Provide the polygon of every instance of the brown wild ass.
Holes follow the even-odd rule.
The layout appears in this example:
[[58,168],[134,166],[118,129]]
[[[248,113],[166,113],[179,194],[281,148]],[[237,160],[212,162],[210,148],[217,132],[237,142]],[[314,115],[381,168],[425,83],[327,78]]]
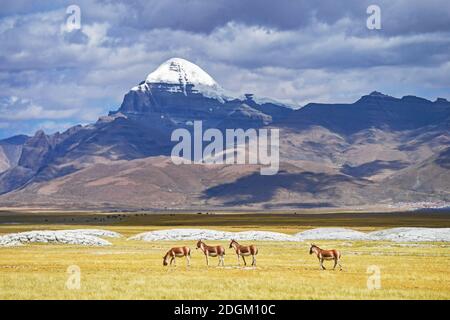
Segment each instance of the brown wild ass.
[[309,253],[311,254],[314,252],[317,256],[319,260],[321,268],[325,271],[325,267],[323,265],[323,261],[326,260],[334,260],[334,265],[333,270],[335,269],[336,265],[339,265],[340,269],[340,271],[342,271],[342,267],[340,263],[341,253],[337,250],[334,249],[330,250],[324,250],[313,244],[312,243],[310,249]]
[[167,266],[169,263],[169,257],[170,259],[170,265],[172,265],[172,261],[176,267],[176,257],[186,257],[187,262],[187,266],[190,266],[191,249],[186,246],[182,246],[184,247],[174,247],[169,250],[163,258],[163,266]]
[[202,240],[197,241],[197,245],[196,249],[201,249],[204,254],[205,254],[207,266],[209,266],[209,256],[214,257],[218,256],[219,260],[218,266],[219,265],[220,267],[220,265],[224,266],[224,259],[225,251],[224,247],[219,245],[217,246],[209,246],[205,244]]
[[258,254],[258,250],[256,246],[254,245],[246,246],[240,245],[237,241],[233,240],[231,240],[229,247],[230,248],[234,248],[236,252],[238,261],[238,265],[240,265],[240,257],[242,256],[243,261],[245,266],[247,265],[246,263],[245,256],[252,256],[252,266],[256,266],[256,255]]

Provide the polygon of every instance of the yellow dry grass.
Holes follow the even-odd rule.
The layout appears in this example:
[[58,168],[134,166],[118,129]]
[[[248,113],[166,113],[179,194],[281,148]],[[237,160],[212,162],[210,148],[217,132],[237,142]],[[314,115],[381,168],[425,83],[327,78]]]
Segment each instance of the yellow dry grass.
[[[450,245],[441,243],[401,244],[385,242],[316,241],[323,248],[339,248],[343,254],[342,263],[345,271],[320,270],[317,259],[308,253],[308,243],[256,242],[260,250],[257,268],[236,267],[237,259],[231,249],[227,249],[224,268],[215,267],[218,260],[211,258],[211,267],[206,267],[204,257],[199,251],[193,250],[192,265],[187,269],[184,259],[178,259],[176,267],[168,268],[162,266],[162,256],[171,246],[188,245],[194,249],[195,241],[179,242],[152,242],[130,241],[123,239],[112,239],[113,247],[87,247],[68,245],[52,245],[36,244],[13,248],[0,248],[0,299],[450,299]],[[46,225],[0,226],[0,234],[25,230],[81,228],[92,227],[83,225]],[[93,227],[117,231],[129,236],[144,231],[165,228],[160,226],[137,226],[117,224]],[[373,290],[367,289],[367,268],[374,265],[381,269],[381,289]],[[73,290],[66,288],[69,275],[66,268],[75,264],[81,269],[81,289]],[[281,232],[297,232],[293,226],[258,227]],[[207,227],[212,229],[249,230],[259,226],[233,228],[217,225]],[[210,243],[220,243],[228,247],[228,243],[214,241]],[[325,266],[332,266],[330,261]]]

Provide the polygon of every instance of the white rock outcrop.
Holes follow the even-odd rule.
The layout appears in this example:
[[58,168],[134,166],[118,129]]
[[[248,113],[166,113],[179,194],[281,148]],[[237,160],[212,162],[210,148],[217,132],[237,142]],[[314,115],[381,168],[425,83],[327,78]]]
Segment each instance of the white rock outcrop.
[[369,233],[372,238],[376,240],[392,241],[401,242],[450,242],[450,228],[429,228],[407,227],[400,228],[395,228],[376,231]]
[[87,229],[80,229],[78,230],[61,230],[57,231],[45,230],[32,231],[8,234],[0,236],[0,247],[18,246],[27,243],[42,243],[65,244],[70,244],[90,246],[107,246],[112,244],[108,241],[99,237],[120,237],[121,235],[115,232],[105,230]]
[[91,236],[102,237],[115,238],[119,238],[123,236],[119,233],[113,231],[98,229],[71,229],[69,230],[65,230],[63,231],[67,234],[79,234]]
[[166,240],[175,241],[184,240],[195,241],[200,239],[205,240],[222,240],[222,241],[234,239],[238,241],[241,240],[276,241],[298,241],[298,240],[289,235],[281,233],[262,231],[227,232],[223,231],[204,229],[168,229],[142,233],[128,239],[131,240],[156,241],[162,241]]
[[233,239],[237,240],[237,241],[241,240],[242,241],[252,240],[265,241],[298,241],[300,240],[292,236],[287,234],[275,232],[263,231],[242,231],[244,232],[240,232],[234,233]]
[[381,241],[414,242],[427,242],[431,241],[438,242],[450,242],[450,228],[395,228],[366,233],[346,228],[317,228],[304,231],[291,235],[281,233],[265,231],[255,231],[233,232],[222,231],[206,229],[170,229],[147,232],[142,233],[129,238],[128,240],[157,241],[195,241],[200,239],[205,240],[216,240],[227,241],[232,239],[244,241],[292,241],[333,240],[358,241],[372,241],[376,240]]
[[165,230],[161,230],[141,233],[130,238],[128,240],[158,241],[168,240],[170,241],[187,240],[197,240],[201,239],[206,240],[228,240],[233,238],[234,233],[230,232],[213,230],[205,229],[169,229]]
[[366,233],[350,229],[344,228],[318,228],[314,229],[308,230],[295,234],[294,237],[304,240],[371,240],[371,236]]

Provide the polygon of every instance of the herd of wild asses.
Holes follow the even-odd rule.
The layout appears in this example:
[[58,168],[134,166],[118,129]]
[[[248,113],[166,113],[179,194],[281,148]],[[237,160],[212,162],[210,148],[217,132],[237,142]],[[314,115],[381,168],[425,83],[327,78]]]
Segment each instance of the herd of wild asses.
[[[309,252],[310,254],[315,253],[319,261],[321,269],[326,270],[323,264],[324,260],[334,260],[333,271],[338,264],[342,271],[342,267],[340,263],[341,254],[337,249],[325,250],[320,248],[312,243]],[[238,260],[238,265],[240,265],[240,258],[242,257],[245,267],[247,264],[245,257],[252,256],[252,266],[256,266],[256,257],[258,253],[258,248],[254,245],[245,246],[240,244],[235,240],[231,240],[229,247],[234,249]],[[225,249],[222,245],[211,246],[207,245],[204,241],[200,240],[197,243],[196,248],[201,250],[205,256],[207,266],[209,266],[209,257],[218,257],[219,261],[218,266],[224,266],[224,261]],[[181,247],[173,247],[167,252],[163,258],[163,264],[164,266],[176,264],[175,259],[178,257],[185,257],[187,261],[187,265],[190,266],[191,250],[188,246],[183,246]]]

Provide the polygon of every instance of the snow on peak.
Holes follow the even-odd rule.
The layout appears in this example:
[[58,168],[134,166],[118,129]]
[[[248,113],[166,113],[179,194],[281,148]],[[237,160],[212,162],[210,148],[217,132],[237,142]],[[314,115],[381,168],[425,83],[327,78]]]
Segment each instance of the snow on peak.
[[148,75],[145,82],[148,83],[157,83],[178,84],[184,86],[191,84],[195,86],[203,86],[215,88],[219,88],[220,87],[216,81],[208,74],[198,66],[182,58],[171,58],[162,64],[154,71]]
[[[216,99],[221,103],[236,99],[247,100],[246,96],[225,90],[206,72],[194,63],[181,58],[171,58],[163,63],[154,71],[147,76],[146,80],[130,90],[145,92],[151,90],[152,85],[167,84],[174,85],[163,89],[173,93],[182,93],[187,96],[189,92],[202,94],[204,97]],[[267,103],[271,103],[294,109],[298,108],[294,103],[282,102],[265,98],[259,98],[252,95],[251,99],[260,104]],[[187,89],[187,85],[193,85],[193,88]]]

